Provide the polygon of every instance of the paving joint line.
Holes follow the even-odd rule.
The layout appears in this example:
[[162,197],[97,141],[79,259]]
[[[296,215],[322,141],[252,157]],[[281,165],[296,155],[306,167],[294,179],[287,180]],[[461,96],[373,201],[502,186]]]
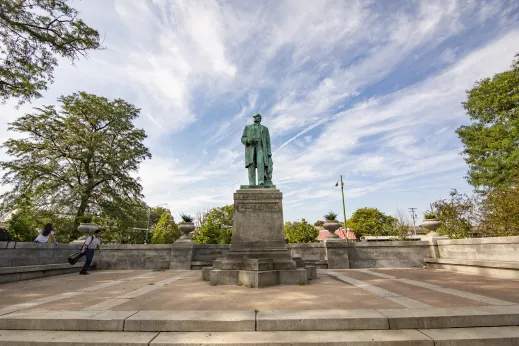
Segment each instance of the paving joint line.
[[393,292],[371,284],[331,271],[327,274],[337,279],[369,292],[377,296],[407,308],[432,308],[432,306],[428,304],[409,298]]
[[[19,304],[9,305],[3,308],[0,308],[0,315],[6,315],[23,310],[32,308],[43,304],[50,303],[57,301],[61,299],[66,299],[78,295],[82,293],[93,292],[100,289],[124,282],[120,280],[115,280],[115,281],[103,284],[95,285],[88,288],[88,290],[80,289],[73,291],[61,293],[57,295],[41,298],[31,301]],[[128,281],[135,280],[143,275],[148,276],[154,275],[159,272],[149,271],[151,272],[144,273],[127,278]],[[76,274],[64,274],[72,276]],[[8,311],[4,312],[1,311]]]
[[151,343],[158,337],[161,332],[157,332],[157,334],[148,342],[148,346],[151,346]]
[[125,331],[125,324],[127,319],[137,314],[138,312],[139,314],[139,311],[135,311],[134,313],[124,318],[123,321],[122,331]]
[[425,336],[427,338],[432,341],[434,346],[437,345],[436,341],[438,341],[434,339],[430,336],[426,334],[420,329],[412,329],[414,330]]
[[[128,298],[130,300],[142,295],[156,290],[162,288],[171,283],[194,274],[194,271],[185,271],[151,285],[144,286],[123,294],[106,300],[96,304],[80,309],[84,311],[89,311],[92,306],[100,305],[108,301],[113,301],[118,304],[109,305],[111,309],[112,308],[121,305],[127,302]],[[141,289],[142,293],[136,293]],[[115,302],[119,299],[122,302]]]
[[[433,290],[439,292],[456,296],[467,299],[485,303],[496,306],[503,306],[516,305],[517,303],[507,301],[482,295],[460,290],[436,285],[421,281],[404,278],[398,278],[394,277],[390,280],[392,280],[427,289]],[[379,273],[370,271],[368,268],[362,271],[373,276],[380,276]]]

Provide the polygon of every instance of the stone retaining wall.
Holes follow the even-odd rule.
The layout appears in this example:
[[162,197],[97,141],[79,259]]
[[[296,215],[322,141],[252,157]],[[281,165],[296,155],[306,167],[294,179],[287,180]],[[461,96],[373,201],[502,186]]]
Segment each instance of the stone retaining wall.
[[387,241],[385,242],[366,242],[354,243],[348,249],[350,268],[399,268],[424,267],[424,258],[431,257],[431,247],[429,241]]
[[[398,267],[423,267],[423,258],[431,257],[429,242],[411,242],[335,243],[287,244],[293,257],[301,257],[310,264],[320,268],[375,268]],[[196,244],[192,246],[187,244],[177,245],[102,245],[101,250],[96,252],[94,260],[98,268],[103,270],[124,269],[200,269],[205,266],[209,266],[213,260],[226,254],[229,249],[229,245],[214,244],[216,245]],[[47,244],[12,242],[8,244],[0,241],[0,267],[9,267],[66,263],[68,256],[80,249],[81,244]]]
[[[426,241],[394,242],[365,242],[328,244],[321,243],[299,244],[287,244],[293,257],[301,257],[307,262],[320,268],[326,268],[330,262],[334,268],[370,268],[423,267],[425,258],[438,258],[468,260],[519,262],[519,237],[501,237],[455,240],[435,240],[433,245]],[[167,269],[180,260],[185,263],[182,268],[187,268],[191,262],[191,269],[199,269],[210,264],[213,260],[224,255],[229,249],[229,245],[216,245],[197,244],[189,250],[171,245],[103,245],[95,256],[95,261],[100,269]],[[68,255],[78,251],[81,244],[46,244],[15,242],[0,242],[0,267],[9,267],[66,263]]]
[[436,240],[439,258],[470,260],[503,261],[519,262],[519,236],[513,236],[509,237],[497,237],[451,240]]

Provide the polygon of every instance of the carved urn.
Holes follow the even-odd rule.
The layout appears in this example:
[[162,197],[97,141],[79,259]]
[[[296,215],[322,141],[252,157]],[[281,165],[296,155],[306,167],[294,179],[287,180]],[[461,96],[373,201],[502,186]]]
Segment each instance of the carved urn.
[[432,231],[436,231],[441,225],[441,222],[437,219],[425,219],[422,226],[428,230]]
[[82,233],[82,235],[77,239],[71,242],[71,244],[81,244],[87,239],[89,235],[92,235],[95,231],[99,229],[99,228],[100,227],[95,224],[87,222],[83,223],[80,223],[80,224],[77,229],[78,231]]
[[340,238],[339,236],[335,234],[335,231],[340,228],[340,223],[336,220],[326,220],[323,225],[322,227],[328,231],[329,231],[330,234],[325,238],[327,239],[336,238]]
[[80,224],[77,229],[79,229],[77,230],[85,235],[89,234],[93,234],[95,231],[99,229],[99,228],[96,224],[90,223],[80,223]]
[[176,241],[180,240],[181,241],[193,241],[191,236],[190,233],[195,230],[195,226],[193,222],[180,222],[178,226],[179,230],[184,234]]

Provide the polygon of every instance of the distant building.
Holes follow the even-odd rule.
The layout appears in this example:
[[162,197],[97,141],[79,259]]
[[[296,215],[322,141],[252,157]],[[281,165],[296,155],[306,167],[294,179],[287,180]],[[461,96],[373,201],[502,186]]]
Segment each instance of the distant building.
[[[318,238],[317,236],[316,241],[323,242],[330,233],[330,232],[326,230],[321,227],[316,227],[319,231]],[[342,239],[346,239],[346,234],[345,229],[341,228],[334,232],[337,235]],[[349,227],[348,230],[347,234],[348,240],[355,240],[357,239],[355,235],[352,230]]]

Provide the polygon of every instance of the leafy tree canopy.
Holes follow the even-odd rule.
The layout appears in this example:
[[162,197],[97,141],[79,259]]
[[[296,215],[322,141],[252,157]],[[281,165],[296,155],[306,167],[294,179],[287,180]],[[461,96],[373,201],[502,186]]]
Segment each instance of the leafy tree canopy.
[[94,29],[86,25],[81,19],[77,18],[78,12],[67,4],[67,0],[1,0],[0,5],[0,101],[4,101],[12,97],[19,98],[21,102],[42,96],[40,92],[47,89],[47,84],[53,82],[53,71],[58,63],[58,57],[62,57],[74,62],[80,56],[85,56],[87,51],[100,49],[99,33]]
[[391,229],[394,218],[383,213],[376,208],[361,208],[356,210],[348,222],[348,227],[352,228],[357,237],[365,235],[374,236],[380,236],[387,235]]
[[496,237],[505,236],[519,236],[519,184],[517,183],[509,187],[500,187],[490,190],[485,197],[481,204],[482,221],[480,227],[483,235]]
[[292,222],[286,222],[284,226],[285,239],[289,243],[308,243],[315,242],[317,237],[319,233],[315,228],[304,219],[300,221]]
[[468,99],[463,104],[472,122],[470,125],[458,127],[457,132],[464,146],[465,160],[469,166],[468,179],[469,183],[481,190],[494,187],[508,186],[519,177],[519,60],[515,60],[511,69],[497,74],[492,78],[486,78],[477,82],[474,88],[467,92]]
[[437,219],[441,222],[441,226],[438,228],[438,232],[451,238],[456,239],[467,238],[472,236],[472,228],[479,223],[479,218],[477,214],[477,199],[453,190],[450,194],[450,198],[436,201],[431,205],[436,211]]
[[153,232],[152,241],[153,244],[171,244],[183,234],[179,230],[170,211],[166,209],[162,214]]
[[202,224],[201,224],[199,232],[194,238],[195,242],[203,244],[230,244],[232,237],[232,229],[234,213],[234,205],[229,205],[211,209],[204,215]]
[[133,121],[139,114],[139,109],[121,99],[112,100],[81,92],[68,96],[62,96],[57,100],[62,104],[59,111],[53,106],[37,107],[35,113],[27,114],[10,124],[9,130],[22,134],[22,139],[9,139],[3,144],[12,160],[0,162],[0,168],[6,172],[2,178],[2,183],[12,185],[14,189],[2,195],[1,211],[8,212],[22,208],[29,205],[38,210],[51,210],[58,214],[79,217],[86,213],[98,215],[105,219],[122,220],[135,213],[135,208],[141,206],[145,213],[145,205],[142,201],[142,188],[138,179],[131,175],[137,171],[140,162],[152,156],[142,142],[146,138],[145,131],[134,128]]

